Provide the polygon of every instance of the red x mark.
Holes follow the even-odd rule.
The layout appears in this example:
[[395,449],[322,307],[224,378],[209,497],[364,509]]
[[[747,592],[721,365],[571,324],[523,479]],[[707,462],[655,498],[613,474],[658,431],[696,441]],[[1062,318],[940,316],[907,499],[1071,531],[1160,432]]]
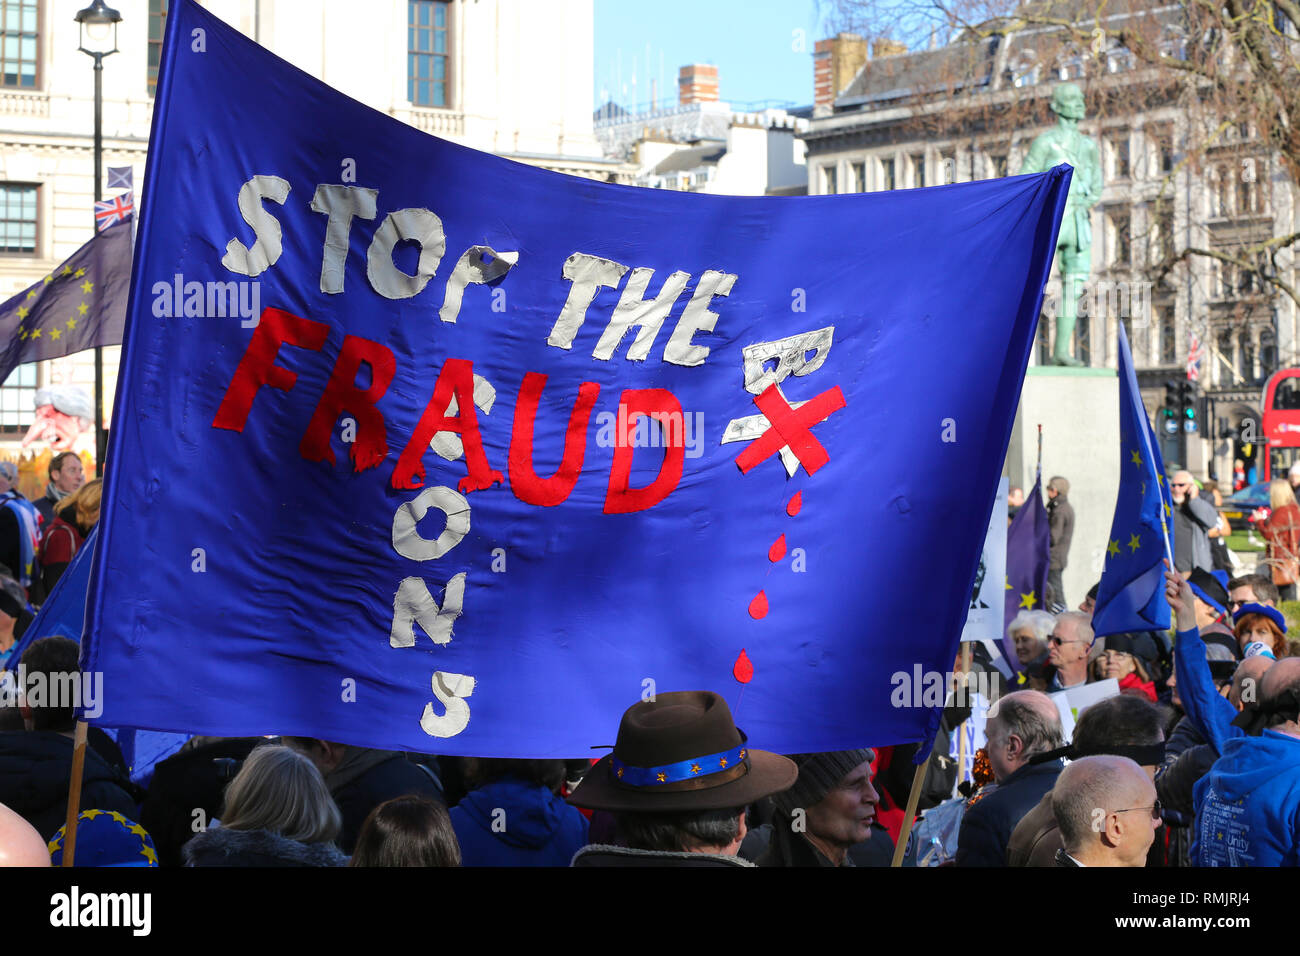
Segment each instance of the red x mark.
[[824,420],[833,412],[845,407],[846,402],[838,385],[820,394],[796,409],[791,407],[773,383],[762,393],[754,398],[754,402],[770,424],[769,429],[751,443],[735,460],[743,474],[774,454],[787,444],[810,476],[829,460],[829,454],[811,433],[810,428]]

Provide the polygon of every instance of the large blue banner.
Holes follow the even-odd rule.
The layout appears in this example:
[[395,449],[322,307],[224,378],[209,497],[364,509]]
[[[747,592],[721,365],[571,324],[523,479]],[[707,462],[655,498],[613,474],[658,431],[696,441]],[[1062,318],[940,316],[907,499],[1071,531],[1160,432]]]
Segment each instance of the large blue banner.
[[709,688],[725,694],[754,745],[790,753],[931,739],[937,719],[929,696],[898,694],[898,677],[951,672],[1030,349],[1071,171],[884,194],[802,198],[722,198],[599,184],[522,165],[433,138],[343,96],[265,51],[190,1],[172,7],[155,115],[83,665],[104,672],[104,724],[207,734],[298,734],[363,745],[467,755],[582,756],[613,741],[623,710],[654,692]]

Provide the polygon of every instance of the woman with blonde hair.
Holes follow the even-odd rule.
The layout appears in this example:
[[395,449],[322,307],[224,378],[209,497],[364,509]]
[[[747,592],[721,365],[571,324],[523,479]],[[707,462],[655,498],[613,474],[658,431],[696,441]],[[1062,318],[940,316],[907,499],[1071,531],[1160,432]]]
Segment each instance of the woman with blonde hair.
[[99,518],[103,481],[97,477],[64,498],[55,509],[53,520],[43,534],[40,547],[41,578],[45,596],[49,594],[80,548]]
[[267,744],[254,749],[226,790],[224,812],[219,825],[214,825],[191,839],[183,848],[187,866],[260,866],[277,867],[310,866],[347,866],[348,858],[333,844],[342,826],[342,816],[317,768],[311,759],[287,746]]
[[1266,540],[1266,562],[1271,572],[1273,583],[1277,585],[1283,600],[1296,600],[1296,582],[1300,579],[1300,509],[1289,481],[1283,477],[1271,481],[1269,487],[1271,513],[1267,518],[1256,523],[1256,528]]

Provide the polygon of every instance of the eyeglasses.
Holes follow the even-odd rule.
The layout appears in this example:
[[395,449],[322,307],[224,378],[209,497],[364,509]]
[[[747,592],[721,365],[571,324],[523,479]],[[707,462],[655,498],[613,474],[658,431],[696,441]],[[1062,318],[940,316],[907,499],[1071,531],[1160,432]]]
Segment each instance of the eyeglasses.
[[1159,799],[1156,799],[1153,805],[1148,807],[1128,808],[1111,812],[1118,813],[1130,812],[1136,810],[1149,810],[1153,819],[1160,819],[1163,807]]
[[1086,643],[1079,640],[1064,640],[1053,634],[1048,636],[1047,641],[1051,644],[1062,645],[1076,643]]
[[1190,487],[1191,483],[1179,482],[1171,483],[1171,488]]

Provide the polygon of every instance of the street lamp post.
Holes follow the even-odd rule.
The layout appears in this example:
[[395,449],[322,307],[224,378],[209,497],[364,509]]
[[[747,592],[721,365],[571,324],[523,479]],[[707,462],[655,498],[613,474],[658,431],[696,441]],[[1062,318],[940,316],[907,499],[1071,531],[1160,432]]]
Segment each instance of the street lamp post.
[[[102,64],[105,57],[117,52],[117,32],[121,17],[118,11],[106,5],[103,0],[93,0],[91,5],[79,11],[74,17],[79,26],[79,50],[94,59],[94,139],[93,152],[94,174],[94,202],[102,200]],[[95,422],[96,474],[102,477],[104,459],[106,451],[103,424],[103,364],[102,347],[97,345],[95,349]],[[92,204],[92,228],[99,229]]]

